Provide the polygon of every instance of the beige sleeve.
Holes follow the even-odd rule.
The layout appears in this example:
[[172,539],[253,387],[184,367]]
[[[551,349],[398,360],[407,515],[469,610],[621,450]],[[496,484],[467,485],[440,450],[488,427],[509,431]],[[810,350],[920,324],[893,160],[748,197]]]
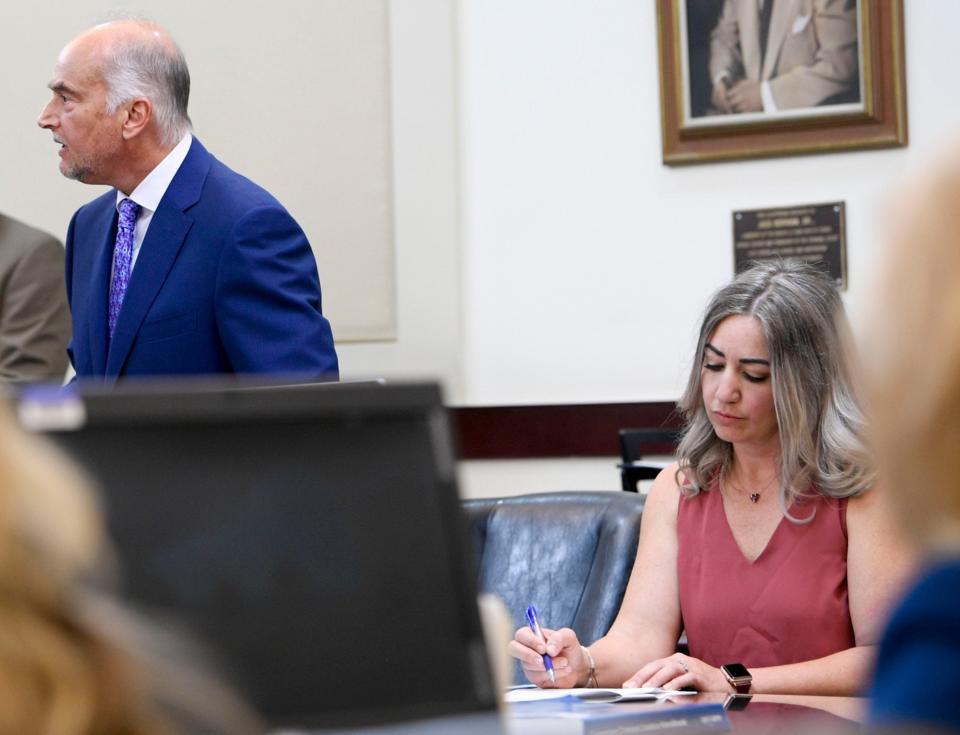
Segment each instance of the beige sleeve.
[[720,77],[725,76],[732,82],[744,77],[744,66],[738,17],[737,0],[725,0],[722,10],[716,25],[711,33],[710,54],[709,66],[711,83],[715,83]]
[[5,273],[0,274],[0,379],[12,382],[30,380],[63,381],[68,363],[66,349],[70,336],[70,318],[64,282],[64,249],[53,237],[41,237],[32,242],[19,257],[10,262]]

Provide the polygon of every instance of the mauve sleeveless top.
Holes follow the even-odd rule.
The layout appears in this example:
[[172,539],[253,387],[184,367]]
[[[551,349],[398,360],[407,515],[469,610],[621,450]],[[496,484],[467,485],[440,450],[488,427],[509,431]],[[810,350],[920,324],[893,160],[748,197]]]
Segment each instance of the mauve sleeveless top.
[[819,495],[793,505],[791,515],[804,520],[816,508],[814,520],[799,525],[783,517],[761,555],[752,564],[742,553],[727,522],[720,491],[716,486],[691,498],[681,495],[678,511],[678,569],[681,612],[691,655],[713,666],[739,662],[750,668],[787,664],[818,658],[854,646],[854,636],[849,610],[846,571],[847,541],[846,502]]

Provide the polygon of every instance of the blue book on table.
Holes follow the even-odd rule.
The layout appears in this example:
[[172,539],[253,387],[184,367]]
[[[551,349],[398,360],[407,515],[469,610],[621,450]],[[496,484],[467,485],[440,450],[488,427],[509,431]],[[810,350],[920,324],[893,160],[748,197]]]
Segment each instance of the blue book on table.
[[721,703],[674,703],[663,701],[639,703],[605,704],[585,702],[573,697],[559,699],[511,704],[507,709],[506,723],[508,735],[638,735],[661,732],[689,735],[730,731],[731,724]]

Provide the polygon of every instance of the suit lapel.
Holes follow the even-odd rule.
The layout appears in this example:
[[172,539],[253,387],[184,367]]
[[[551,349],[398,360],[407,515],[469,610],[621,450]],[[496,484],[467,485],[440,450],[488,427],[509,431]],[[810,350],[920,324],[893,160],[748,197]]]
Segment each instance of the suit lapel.
[[772,11],[768,36],[768,51],[764,59],[761,79],[766,80],[770,79],[777,65],[780,52],[789,32],[791,31],[790,24],[798,17],[797,0],[777,0],[774,4]]
[[106,233],[101,241],[93,245],[96,249],[94,256],[92,287],[87,298],[86,311],[88,315],[90,356],[94,375],[103,375],[106,368],[108,344],[108,305],[114,244],[116,237],[118,214],[114,205],[104,209],[91,231]]
[[123,369],[137,334],[149,310],[172,268],[192,226],[194,220],[184,212],[197,202],[210,164],[210,157],[198,140],[194,139],[188,154],[164,195],[152,219],[135,264],[107,356],[105,375],[107,382],[114,382]]
[[740,31],[739,36],[745,78],[754,81],[760,81],[759,15],[759,9],[757,0],[747,0],[741,2],[738,22]]
[[153,217],[133,271],[118,319],[107,357],[106,375],[115,377],[120,373],[136,335],[148,311],[174,263],[193,221],[171,206],[164,206],[162,202]]

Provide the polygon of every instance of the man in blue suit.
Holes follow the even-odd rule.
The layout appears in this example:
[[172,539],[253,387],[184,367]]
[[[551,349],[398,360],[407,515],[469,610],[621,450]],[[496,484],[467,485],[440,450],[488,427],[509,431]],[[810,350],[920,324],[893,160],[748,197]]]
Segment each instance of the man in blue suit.
[[321,310],[321,291],[314,257],[305,234],[281,204],[265,190],[221,164],[191,134],[187,108],[190,80],[183,54],[163,29],[143,20],[120,20],[98,26],[78,36],[61,51],[50,86],[53,95],[37,122],[60,144],[60,170],[67,178],[114,188],[78,210],[70,223],[66,244],[66,283],[74,330],[69,355],[80,379],[93,378],[112,383],[121,377],[218,374],[277,374],[300,379],[337,379],[338,365],[331,329]]

